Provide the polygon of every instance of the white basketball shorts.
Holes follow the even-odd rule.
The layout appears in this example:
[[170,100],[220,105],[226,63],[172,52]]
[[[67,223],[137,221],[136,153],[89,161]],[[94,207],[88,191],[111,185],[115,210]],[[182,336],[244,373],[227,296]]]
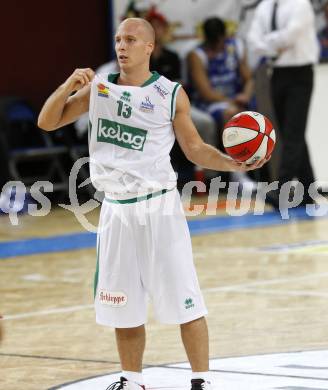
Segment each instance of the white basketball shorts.
[[97,266],[95,278],[95,306],[97,323],[117,328],[125,328],[136,327],[146,323],[148,298],[152,301],[155,315],[160,322],[170,324],[182,324],[204,316],[207,312],[199,286],[193,262],[191,242],[189,231],[178,191],[175,189],[162,193],[166,190],[142,197],[121,201],[105,198],[102,205],[97,240]]

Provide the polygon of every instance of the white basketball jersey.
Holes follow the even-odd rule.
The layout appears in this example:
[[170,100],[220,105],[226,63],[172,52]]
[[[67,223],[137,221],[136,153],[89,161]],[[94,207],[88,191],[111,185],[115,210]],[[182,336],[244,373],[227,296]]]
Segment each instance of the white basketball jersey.
[[119,85],[115,84],[119,74],[104,74],[96,75],[91,85],[89,116],[90,115],[89,134],[90,172],[92,182],[97,189],[111,195],[126,196],[136,194],[147,193],[163,189],[170,189],[176,186],[176,176],[172,168],[169,154],[175,139],[172,122],[175,115],[176,97],[180,85],[171,81],[155,72],[141,87]]

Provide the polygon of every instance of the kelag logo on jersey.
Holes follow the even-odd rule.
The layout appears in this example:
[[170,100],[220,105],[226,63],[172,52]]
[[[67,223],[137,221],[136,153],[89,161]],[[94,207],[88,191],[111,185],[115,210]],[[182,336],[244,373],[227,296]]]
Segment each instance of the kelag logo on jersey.
[[129,149],[143,151],[144,144],[147,136],[147,131],[142,129],[137,128],[105,119],[99,117],[98,121],[97,138],[97,142],[105,142]]

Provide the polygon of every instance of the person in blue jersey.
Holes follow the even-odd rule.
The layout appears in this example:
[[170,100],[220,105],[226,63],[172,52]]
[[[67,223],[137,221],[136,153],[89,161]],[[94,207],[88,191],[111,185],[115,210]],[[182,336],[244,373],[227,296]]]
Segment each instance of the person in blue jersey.
[[206,20],[203,25],[204,39],[203,43],[189,54],[187,59],[190,80],[192,91],[192,100],[195,105],[206,112],[210,113],[220,127],[229,119],[234,115],[247,108],[253,94],[253,82],[251,72],[247,64],[246,59],[241,46],[235,38],[228,38],[226,34],[226,28],[223,20],[217,17],[213,17]]

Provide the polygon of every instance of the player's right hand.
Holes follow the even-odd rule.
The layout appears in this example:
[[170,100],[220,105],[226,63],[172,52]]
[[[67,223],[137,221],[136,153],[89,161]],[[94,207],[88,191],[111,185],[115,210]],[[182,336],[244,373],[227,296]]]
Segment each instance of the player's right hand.
[[75,70],[70,77],[66,80],[64,84],[68,91],[72,92],[77,91],[88,85],[93,79],[95,74],[93,70],[90,68],[84,68],[80,69],[75,69]]

